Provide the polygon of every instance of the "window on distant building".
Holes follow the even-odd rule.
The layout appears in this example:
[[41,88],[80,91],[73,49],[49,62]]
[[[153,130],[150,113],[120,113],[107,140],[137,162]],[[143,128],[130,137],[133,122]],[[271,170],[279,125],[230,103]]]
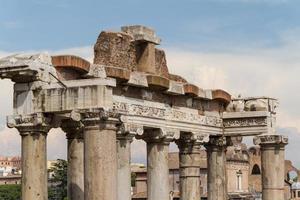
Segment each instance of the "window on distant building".
[[242,190],[242,173],[240,169],[237,173],[237,183],[236,181],[237,190],[240,191]]
[[252,173],[250,174],[255,175],[260,175],[261,173],[261,171],[258,165],[256,164],[255,164],[252,169]]

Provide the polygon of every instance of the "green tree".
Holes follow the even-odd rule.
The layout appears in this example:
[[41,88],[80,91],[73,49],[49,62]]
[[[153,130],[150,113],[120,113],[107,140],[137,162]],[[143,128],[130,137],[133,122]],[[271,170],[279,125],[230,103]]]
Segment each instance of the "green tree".
[[67,161],[60,159],[58,159],[56,163],[54,163],[52,167],[49,170],[49,186],[50,184],[49,191],[49,200],[64,200],[67,196]]
[[7,200],[20,200],[21,198],[21,185],[1,185],[0,188],[0,199]]

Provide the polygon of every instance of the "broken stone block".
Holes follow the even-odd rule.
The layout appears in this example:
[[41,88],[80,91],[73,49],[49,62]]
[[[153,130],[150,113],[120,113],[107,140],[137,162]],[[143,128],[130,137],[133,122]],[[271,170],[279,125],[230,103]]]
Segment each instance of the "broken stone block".
[[148,27],[143,26],[139,25],[135,25],[131,26],[125,26],[121,27],[121,29],[122,31],[127,33],[131,35],[134,39],[136,41],[144,42],[148,42],[156,44],[160,44],[161,41],[160,38],[157,37],[154,30]]
[[169,77],[169,73],[167,65],[166,56],[164,51],[159,49],[155,49],[155,73],[161,76],[165,77]]
[[136,71],[137,67],[135,45],[134,45],[132,36],[125,33],[117,32],[101,32],[94,47],[94,53],[95,55],[94,60],[94,64],[95,64],[125,68],[131,71]]

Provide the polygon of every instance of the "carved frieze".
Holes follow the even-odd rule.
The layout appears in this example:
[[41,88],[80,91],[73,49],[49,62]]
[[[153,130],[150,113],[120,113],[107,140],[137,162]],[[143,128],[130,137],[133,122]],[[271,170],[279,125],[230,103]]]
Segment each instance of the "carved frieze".
[[266,118],[260,117],[256,117],[258,118],[246,118],[228,119],[224,119],[223,122],[224,127],[230,128],[233,127],[245,127],[262,126],[267,126],[268,124],[267,118],[265,117]]
[[205,116],[194,113],[195,112],[182,111],[178,109],[170,108],[163,108],[153,107],[142,105],[132,104],[121,102],[114,102],[113,105],[113,109],[117,112],[125,114],[133,115],[152,118],[156,118],[168,120],[173,121],[177,121],[191,123],[208,126],[221,127],[222,125],[222,119],[214,116]]
[[288,137],[281,135],[260,135],[262,136],[258,136],[253,139],[254,140],[254,144],[257,145],[275,144],[288,144]]

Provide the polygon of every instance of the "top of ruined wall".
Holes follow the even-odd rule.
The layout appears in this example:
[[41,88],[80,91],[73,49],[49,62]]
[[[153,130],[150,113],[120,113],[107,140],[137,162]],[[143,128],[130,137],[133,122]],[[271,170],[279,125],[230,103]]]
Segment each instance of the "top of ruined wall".
[[[89,71],[99,71],[103,70],[105,72],[105,76],[115,78],[118,84],[129,85],[142,88],[147,88],[151,90],[157,90],[170,95],[185,95],[201,99],[216,100],[227,104],[230,102],[231,98],[230,94],[222,90],[205,90],[197,86],[190,83],[180,76],[169,73],[166,57],[166,53],[162,50],[155,47],[161,42],[152,29],[142,26],[124,26],[119,32],[103,31],[100,33],[94,46],[94,64],[87,65],[85,61],[78,61],[78,58],[63,58],[64,56],[53,57],[53,63],[58,71],[59,78],[63,80],[68,80],[72,79],[85,78],[89,67]],[[76,67],[69,67],[73,64]],[[77,66],[79,70],[75,70]],[[74,69],[76,72],[74,75]]]

